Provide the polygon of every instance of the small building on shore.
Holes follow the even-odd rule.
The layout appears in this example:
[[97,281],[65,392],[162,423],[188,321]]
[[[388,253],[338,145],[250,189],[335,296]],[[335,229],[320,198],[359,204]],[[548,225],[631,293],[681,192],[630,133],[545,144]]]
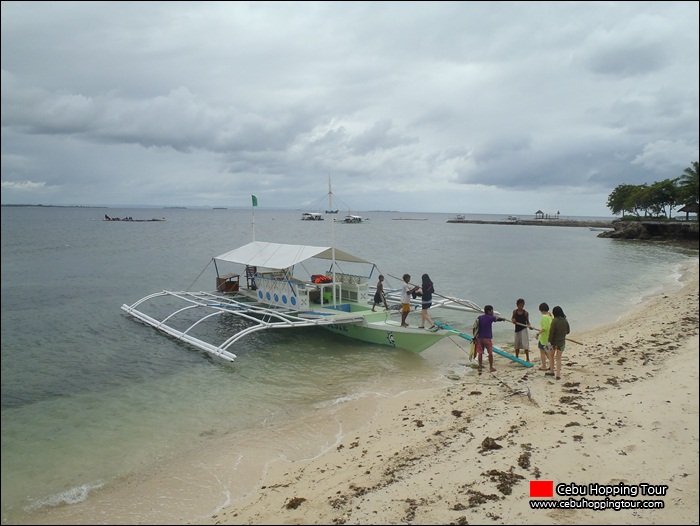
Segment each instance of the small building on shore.
[[689,214],[692,213],[696,215],[696,219],[698,213],[699,207],[698,203],[689,203],[678,210],[678,212],[685,213],[685,219],[688,220],[690,219]]
[[559,211],[545,211],[539,210],[535,212],[535,219],[544,219],[551,220],[549,219],[557,220],[559,219],[560,213]]

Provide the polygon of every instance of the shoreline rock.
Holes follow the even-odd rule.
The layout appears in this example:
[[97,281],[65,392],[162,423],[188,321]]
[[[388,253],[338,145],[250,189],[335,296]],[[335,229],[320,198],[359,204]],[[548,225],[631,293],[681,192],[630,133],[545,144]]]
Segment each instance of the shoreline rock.
[[666,240],[670,239],[694,241],[697,243],[699,235],[699,226],[697,221],[616,221],[611,225],[615,230],[602,232],[597,237],[610,238],[653,240],[661,239]]

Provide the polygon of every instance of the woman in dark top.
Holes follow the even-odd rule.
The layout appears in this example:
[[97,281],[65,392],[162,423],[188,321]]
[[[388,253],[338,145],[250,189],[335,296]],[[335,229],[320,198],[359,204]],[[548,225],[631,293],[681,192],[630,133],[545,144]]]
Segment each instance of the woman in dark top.
[[422,281],[421,290],[422,298],[421,321],[419,328],[426,328],[425,325],[427,321],[431,324],[428,330],[437,331],[438,329],[429,315],[428,311],[432,304],[432,296],[434,292],[434,286],[427,273],[422,275]]

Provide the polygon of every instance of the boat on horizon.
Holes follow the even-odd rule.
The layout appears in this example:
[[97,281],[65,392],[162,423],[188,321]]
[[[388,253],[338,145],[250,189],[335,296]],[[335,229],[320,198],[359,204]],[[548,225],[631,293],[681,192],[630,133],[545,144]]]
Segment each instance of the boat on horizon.
[[112,217],[105,214],[103,220],[103,221],[114,222],[154,222],[165,221],[165,218],[140,219],[133,219],[133,217],[129,216],[122,218],[116,217]]
[[364,218],[361,216],[355,215],[351,215],[349,214],[344,217],[340,222],[347,224],[360,224],[365,222],[368,221],[368,218]]
[[301,220],[306,221],[323,221],[324,219],[321,213],[311,212],[306,212],[302,214]]

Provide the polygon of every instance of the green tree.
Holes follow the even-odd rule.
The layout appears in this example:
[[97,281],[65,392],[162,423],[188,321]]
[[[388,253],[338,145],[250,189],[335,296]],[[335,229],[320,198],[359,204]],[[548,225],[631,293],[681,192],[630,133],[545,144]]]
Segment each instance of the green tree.
[[633,208],[634,213],[638,216],[640,215],[640,211],[643,211],[645,217],[655,214],[654,209],[653,194],[649,186],[646,183],[641,185],[636,186],[631,196],[631,200],[630,204]]
[[610,209],[613,215],[616,215],[627,211],[632,213],[634,209],[627,207],[629,206],[630,198],[636,187],[635,185],[621,184],[616,187],[609,196],[607,201],[607,205]]
[[[663,215],[670,218],[672,209],[677,205],[679,192],[676,183],[677,179],[667,179],[662,181],[653,183],[648,191],[648,198],[649,208],[654,215]],[[668,214],[665,212],[668,206]]]
[[645,217],[650,215],[655,216],[663,215],[670,218],[673,210],[678,206],[690,204],[698,204],[700,194],[698,181],[699,169],[699,162],[692,162],[690,167],[685,169],[683,175],[675,179],[667,179],[655,182],[650,186],[645,183],[641,185],[634,185],[622,184],[617,186],[608,197],[607,205],[614,215],[626,212],[639,216],[642,211]]
[[699,185],[699,162],[692,162],[690,167],[686,168],[681,176],[677,179],[678,183],[678,202],[684,204],[698,203],[700,194]]

